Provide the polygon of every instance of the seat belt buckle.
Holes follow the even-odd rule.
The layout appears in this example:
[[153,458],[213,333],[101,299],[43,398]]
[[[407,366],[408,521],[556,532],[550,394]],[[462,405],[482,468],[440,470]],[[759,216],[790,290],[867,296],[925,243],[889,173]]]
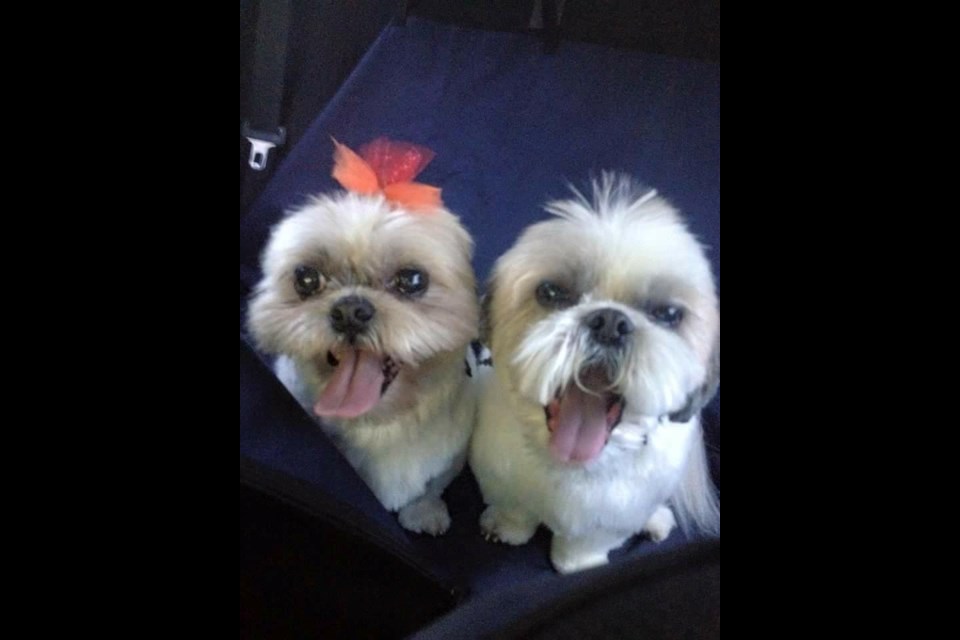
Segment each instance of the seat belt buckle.
[[285,127],[277,127],[276,132],[268,132],[252,128],[248,121],[243,121],[241,135],[249,141],[251,146],[248,164],[253,170],[262,171],[267,167],[269,151],[276,146],[282,145],[285,141]]

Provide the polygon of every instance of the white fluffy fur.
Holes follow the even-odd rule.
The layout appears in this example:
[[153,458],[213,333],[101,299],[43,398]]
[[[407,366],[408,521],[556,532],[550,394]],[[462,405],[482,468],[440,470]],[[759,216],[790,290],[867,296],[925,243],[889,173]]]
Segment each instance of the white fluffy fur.
[[[698,415],[681,424],[666,417],[677,412],[718,374],[710,358],[718,347],[719,318],[712,277],[703,252],[670,205],[653,192],[642,192],[628,179],[605,175],[590,202],[582,196],[547,206],[559,218],[533,225],[497,263],[491,283],[488,318],[494,372],[485,379],[469,461],[489,506],[480,519],[484,535],[511,544],[525,544],[542,522],[554,533],[550,558],[558,571],[566,573],[607,563],[607,554],[638,532],[646,531],[655,542],[666,538],[675,524],[674,513],[683,526],[713,534],[719,533],[719,512],[706,465]],[[579,384],[578,373],[598,353],[582,323],[586,314],[601,307],[623,311],[637,327],[630,341],[611,363],[611,382],[626,401],[625,413],[598,457],[584,464],[558,462],[549,453],[544,407],[564,384]],[[545,279],[578,283],[576,304],[563,310],[544,310],[535,299],[536,284]],[[681,304],[688,312],[679,329],[666,329],[651,320],[641,306],[649,298]]]
[[[445,532],[451,522],[444,506],[439,500],[443,491],[464,465],[467,445],[475,418],[477,386],[463,376],[463,353],[457,353],[452,366],[444,370],[445,375],[429,381],[429,393],[420,398],[415,411],[400,416],[395,420],[372,422],[361,420],[320,420],[319,424],[356,470],[384,506],[391,511],[400,511],[401,522],[406,528],[436,535]],[[314,376],[310,367],[299,367],[289,356],[281,356],[276,360],[275,370],[279,378],[307,411],[311,412],[317,390],[323,383],[313,382]],[[404,514],[403,507],[417,504],[422,496],[442,512],[438,522],[419,525],[410,514]]]
[[[313,198],[307,205],[291,213],[274,229],[263,257],[264,276],[250,304],[249,327],[261,350],[279,355],[275,367],[278,377],[309,413],[335,371],[326,355],[344,345],[345,336],[332,329],[330,313],[334,305],[345,296],[360,296],[370,301],[376,311],[366,332],[357,337],[356,347],[391,359],[399,365],[399,374],[371,410],[355,418],[322,418],[319,423],[387,510],[397,511],[400,523],[409,530],[437,535],[447,531],[451,520],[440,493],[464,466],[469,438],[475,419],[477,385],[464,373],[464,356],[470,354],[469,343],[476,335],[479,312],[471,263],[472,240],[454,215],[444,209],[414,213],[390,205],[382,197],[339,193]],[[398,270],[414,266],[429,274],[429,286],[424,294],[410,299],[391,290],[390,282]],[[299,265],[313,266],[321,275],[325,287],[303,300],[294,289],[294,272]]]

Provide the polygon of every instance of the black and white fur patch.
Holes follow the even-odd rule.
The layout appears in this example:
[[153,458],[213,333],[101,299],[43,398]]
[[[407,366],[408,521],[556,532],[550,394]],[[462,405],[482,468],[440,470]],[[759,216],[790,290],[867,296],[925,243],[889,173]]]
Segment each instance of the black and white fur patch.
[[488,348],[482,344],[479,340],[472,341],[468,350],[467,356],[464,361],[465,368],[465,372],[468,377],[473,377],[473,371],[477,370],[481,367],[493,367],[492,355]]

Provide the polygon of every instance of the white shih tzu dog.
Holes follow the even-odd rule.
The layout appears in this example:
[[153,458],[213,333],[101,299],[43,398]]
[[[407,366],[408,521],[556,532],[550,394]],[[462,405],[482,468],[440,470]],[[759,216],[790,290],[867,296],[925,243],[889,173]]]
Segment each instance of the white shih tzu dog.
[[[408,530],[438,535],[449,529],[450,516],[440,494],[462,468],[475,416],[475,389],[464,368],[464,357],[477,332],[479,309],[471,262],[472,240],[457,218],[436,199],[398,195],[372,177],[370,186],[337,174],[333,175],[351,191],[316,197],[275,226],[263,256],[263,276],[249,306],[249,328],[261,350],[279,355],[274,366],[278,377],[308,411],[319,416],[321,426],[386,508],[399,513],[399,522]],[[364,155],[379,175],[389,173],[377,164],[377,154],[403,156],[379,140],[377,149]],[[356,154],[338,144],[338,164],[362,162]],[[427,186],[406,182],[400,191]],[[395,158],[388,166],[404,165],[404,157]]]
[[552,531],[551,562],[560,573],[567,573],[607,563],[609,553],[637,532],[646,531],[655,542],[666,538],[679,519],[684,528],[719,534],[719,509],[708,473],[698,411],[714,396],[719,378],[719,310],[711,271],[702,249],[671,206],[651,190],[643,190],[626,177],[606,173],[594,186],[592,201],[582,196],[547,204],[546,210],[558,217],[529,227],[495,266],[485,304],[488,338],[493,357],[493,374],[485,379],[469,460],[487,504],[480,521],[484,535],[512,545],[527,543],[541,522]]

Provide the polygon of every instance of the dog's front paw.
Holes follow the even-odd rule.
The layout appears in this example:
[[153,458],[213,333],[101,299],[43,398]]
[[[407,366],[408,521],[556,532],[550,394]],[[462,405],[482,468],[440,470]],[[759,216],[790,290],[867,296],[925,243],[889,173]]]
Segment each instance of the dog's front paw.
[[562,535],[554,534],[551,545],[551,562],[559,573],[565,574],[600,566],[608,563],[608,552],[622,545],[629,537],[620,532],[597,530],[585,535],[570,537]]
[[644,526],[644,531],[648,533],[650,538],[654,542],[660,542],[666,539],[676,525],[676,521],[674,515],[670,509],[664,505],[660,505],[656,510]]
[[424,533],[436,536],[444,533],[450,528],[451,520],[446,504],[440,498],[433,496],[425,496],[400,509],[398,516],[400,524],[406,529],[416,533]]
[[606,548],[589,549],[577,544],[568,542],[561,538],[554,536],[551,548],[551,561],[555,569],[562,574],[568,574],[608,564],[608,552]]
[[519,545],[527,543],[535,532],[538,525],[537,521],[524,513],[502,509],[494,506],[488,506],[482,514],[480,520],[480,525],[483,535],[488,541],[501,542],[512,545]]

